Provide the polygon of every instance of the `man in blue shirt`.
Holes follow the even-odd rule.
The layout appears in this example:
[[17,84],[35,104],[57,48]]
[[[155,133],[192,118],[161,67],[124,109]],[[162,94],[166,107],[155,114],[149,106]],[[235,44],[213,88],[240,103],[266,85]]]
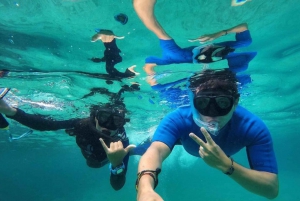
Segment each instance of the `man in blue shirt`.
[[[262,120],[242,107],[238,105],[239,97],[236,75],[228,69],[224,70],[205,70],[192,76],[189,80],[189,95],[191,105],[179,108],[169,114],[162,120],[154,134],[151,145],[141,159],[139,163],[138,171],[139,171],[136,185],[138,192],[138,201],[143,201],[150,200],[161,201],[162,199],[154,190],[158,182],[158,175],[163,162],[169,155],[176,143],[180,142],[188,153],[197,157],[201,157],[205,163],[214,168],[227,175],[247,190],[256,194],[272,199],[278,196],[278,170],[271,137],[270,132]],[[242,167],[230,157],[242,149],[246,148],[250,168]]]

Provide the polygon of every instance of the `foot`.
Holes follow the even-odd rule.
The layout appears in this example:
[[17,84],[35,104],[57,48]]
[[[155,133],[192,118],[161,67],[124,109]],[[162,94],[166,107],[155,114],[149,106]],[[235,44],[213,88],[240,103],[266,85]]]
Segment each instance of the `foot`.
[[144,65],[146,66],[143,67],[144,71],[148,74],[146,75],[155,75],[155,71],[154,70],[153,71],[154,67],[156,67],[156,64],[148,63]]

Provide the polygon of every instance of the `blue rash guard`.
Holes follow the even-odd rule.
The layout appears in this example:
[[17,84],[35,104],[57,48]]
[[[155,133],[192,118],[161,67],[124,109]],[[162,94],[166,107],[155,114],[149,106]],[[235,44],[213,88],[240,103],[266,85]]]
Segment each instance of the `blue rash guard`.
[[[245,147],[247,152],[250,168],[259,171],[264,171],[277,174],[278,172],[277,164],[270,133],[268,129],[261,119],[251,113],[241,106],[238,106],[233,114],[232,118],[220,131],[218,136],[211,135],[212,138],[228,156],[233,155]],[[152,142],[157,141],[162,142],[168,146],[172,150],[175,144],[180,140],[183,146],[188,153],[199,158],[199,145],[188,136],[192,132],[204,141],[206,141],[198,126],[197,126],[193,120],[192,113],[190,106],[185,106],[177,109],[166,116],[159,125],[153,137]]]
[[[179,47],[173,39],[168,40],[164,40],[160,39],[160,48],[161,46],[163,56],[161,58],[153,56],[148,57],[145,59],[145,63],[153,63],[157,65],[165,65],[183,63],[198,63],[194,58],[197,54],[201,52],[206,46],[196,47],[198,46],[192,46],[185,48]],[[229,68],[234,72],[240,72],[246,70],[248,67],[248,63],[256,56],[257,52],[246,52],[238,53],[232,52],[227,55],[222,59],[227,59]],[[236,41],[228,41],[214,44],[218,46],[229,47],[234,48],[234,49],[248,46],[252,43],[252,39],[249,30],[244,31],[236,34],[235,37]]]

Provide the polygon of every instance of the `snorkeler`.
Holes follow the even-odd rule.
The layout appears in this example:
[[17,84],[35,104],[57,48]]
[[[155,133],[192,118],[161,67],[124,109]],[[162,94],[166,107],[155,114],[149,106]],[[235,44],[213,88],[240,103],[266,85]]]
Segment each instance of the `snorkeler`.
[[[163,163],[170,155],[177,142],[180,141],[185,149],[189,154],[203,159],[206,164],[216,170],[220,175],[224,174],[248,191],[255,194],[271,199],[277,198],[279,190],[278,169],[272,139],[270,132],[262,120],[238,104],[240,95],[238,91],[236,75],[226,68],[222,70],[205,70],[195,74],[189,78],[189,93],[190,105],[181,107],[170,113],[161,121],[153,136],[151,145],[139,161],[138,171],[136,183],[137,197],[137,201],[151,200],[162,201],[163,199],[154,189],[158,186],[159,175],[162,171]],[[231,157],[244,148],[246,149],[249,167],[244,167]],[[198,188],[209,188],[203,179],[199,176]],[[207,174],[200,171],[194,173],[195,175]]]
[[124,78],[128,78],[133,77],[139,74],[140,73],[135,72],[134,69],[136,66],[134,65],[126,69],[124,73],[123,73],[119,71],[115,68],[115,65],[121,62],[122,62],[122,58],[120,55],[121,50],[117,47],[116,40],[117,39],[122,39],[125,37],[121,37],[115,36],[113,32],[109,30],[101,29],[102,30],[97,29],[97,34],[93,35],[91,41],[94,42],[101,40],[105,46],[104,57],[100,58],[96,58],[94,57],[89,60],[93,60],[92,61],[97,63],[102,62],[106,62],[106,72],[112,77]]
[[120,190],[124,185],[126,181],[126,175],[129,157],[129,155],[142,155],[149,145],[149,141],[143,142],[140,146],[130,145],[124,126],[129,119],[125,117],[126,111],[125,105],[122,101],[121,94],[125,91],[122,87],[119,92],[114,94],[113,100],[111,103],[95,105],[90,108],[90,117],[65,120],[55,120],[44,115],[29,114],[18,108],[14,108],[10,106],[2,99],[0,101],[0,113],[5,114],[7,118],[12,119],[30,128],[41,131],[53,131],[63,129],[71,136],[76,136],[76,142],[80,149],[82,154],[86,160],[87,165],[92,168],[100,168],[109,162],[110,174],[110,182],[112,187],[116,190]]
[[167,34],[154,15],[154,7],[157,0],[150,0],[146,1],[140,0],[134,0],[134,8],[139,17],[148,29],[154,33],[159,38],[160,46],[162,50],[163,58],[152,56],[145,58],[145,63],[144,69],[148,75],[156,74],[153,70],[154,66],[185,63],[211,63],[226,59],[228,61],[228,65],[231,71],[236,72],[240,72],[246,70],[248,67],[248,63],[258,54],[255,52],[235,53],[236,48],[244,47],[250,45],[252,42],[251,36],[246,23],[241,24],[234,27],[211,34],[207,34],[199,37],[198,39],[189,40],[189,42],[198,42],[202,43],[214,40],[222,36],[232,33],[236,34],[236,41],[229,41],[197,47],[198,46],[192,46],[185,48],[179,47],[171,37]]

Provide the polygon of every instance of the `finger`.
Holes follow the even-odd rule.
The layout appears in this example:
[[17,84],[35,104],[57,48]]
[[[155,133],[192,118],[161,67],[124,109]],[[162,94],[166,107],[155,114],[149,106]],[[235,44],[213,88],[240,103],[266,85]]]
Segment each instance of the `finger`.
[[206,145],[204,141],[202,140],[197,136],[193,133],[190,133],[189,136],[199,145],[205,147]]
[[109,151],[109,149],[106,145],[102,138],[99,138],[99,140],[102,146],[103,147],[105,152],[108,153]]
[[192,42],[196,42],[200,39],[190,39],[187,41]]
[[132,69],[136,67],[136,66],[137,65],[133,65],[128,68]]
[[126,153],[130,152],[132,149],[136,148],[136,145],[130,144],[132,145],[129,145],[124,149]]
[[123,147],[123,143],[120,141],[117,142],[117,147],[118,149],[122,149]]
[[207,131],[204,127],[200,127],[202,128],[200,129],[204,136],[208,144],[214,144],[215,143],[208,132]]
[[199,148],[199,154],[202,159],[204,155],[204,149],[201,145]]
[[122,36],[114,36],[114,38],[119,39],[124,39],[126,37]]

